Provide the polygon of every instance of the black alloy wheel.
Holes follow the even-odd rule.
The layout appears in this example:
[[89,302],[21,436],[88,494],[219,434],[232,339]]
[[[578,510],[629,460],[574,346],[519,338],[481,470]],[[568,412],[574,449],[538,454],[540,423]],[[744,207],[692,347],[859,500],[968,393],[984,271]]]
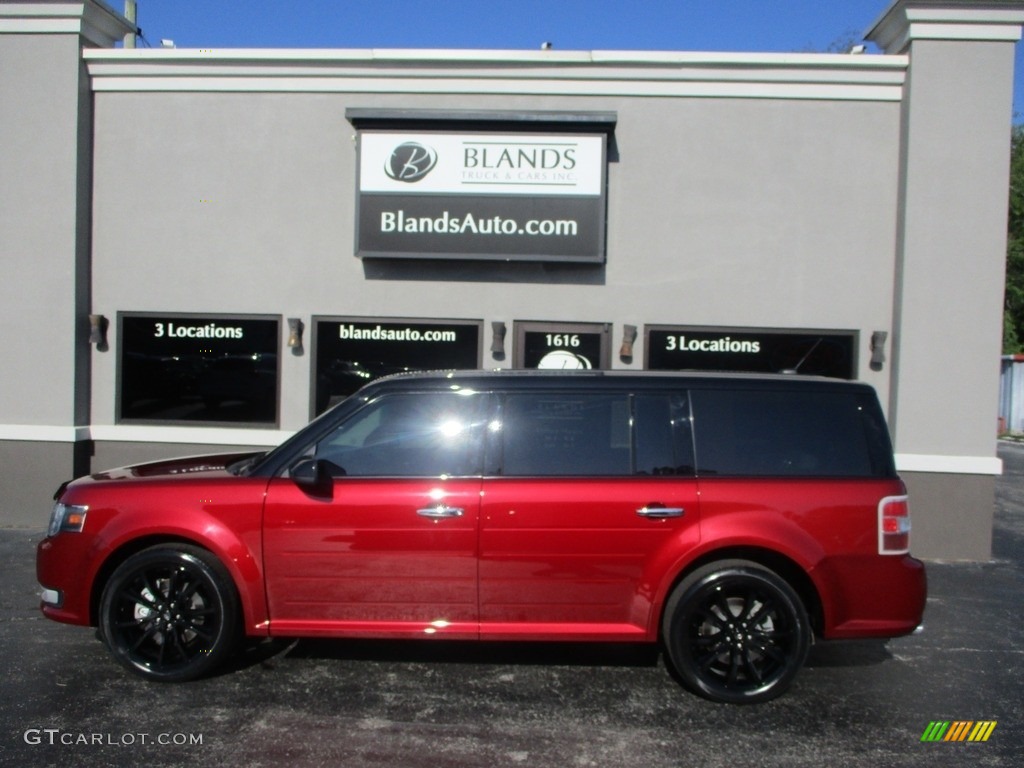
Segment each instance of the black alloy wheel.
[[100,635],[117,660],[130,670],[150,680],[165,682],[180,682],[196,678],[215,668],[233,649],[238,628],[238,600],[235,588],[224,566],[208,551],[190,545],[177,544],[157,546],[137,553],[118,566],[104,588],[99,611]]
[[753,562],[734,560],[709,564],[692,573],[676,587],[666,604],[663,625],[663,640],[669,659],[685,685],[697,694],[714,701],[726,703],[761,703],[781,695],[788,687],[806,659],[811,640],[808,616],[801,600],[789,584],[773,572]]

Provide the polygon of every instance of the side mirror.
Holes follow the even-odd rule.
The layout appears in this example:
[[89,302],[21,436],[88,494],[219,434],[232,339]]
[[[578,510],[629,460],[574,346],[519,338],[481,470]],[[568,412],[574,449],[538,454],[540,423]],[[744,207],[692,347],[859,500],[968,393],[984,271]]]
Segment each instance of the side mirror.
[[289,476],[302,490],[311,495],[331,497],[333,486],[331,473],[326,466],[326,462],[321,459],[312,459],[308,458],[299,461],[289,469]]

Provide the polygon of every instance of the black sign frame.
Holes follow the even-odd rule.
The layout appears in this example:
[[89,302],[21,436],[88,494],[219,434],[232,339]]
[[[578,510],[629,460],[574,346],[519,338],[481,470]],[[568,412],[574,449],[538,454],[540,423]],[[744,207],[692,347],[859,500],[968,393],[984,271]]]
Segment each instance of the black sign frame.
[[[611,368],[611,323],[599,323],[537,321],[514,321],[513,327],[514,335],[514,367],[520,369],[538,367],[532,363],[538,353],[535,349],[531,335],[551,337],[546,346],[549,352],[562,352],[574,356],[583,355],[590,364],[592,370],[607,370]],[[572,366],[572,361],[567,358],[566,362],[567,366]],[[596,363],[585,352],[597,358]],[[596,354],[592,351],[595,343],[597,347]],[[585,340],[578,337],[592,337]]]
[[[334,404],[329,393],[321,391],[326,378],[332,375],[348,376],[351,380],[346,388],[351,388],[360,383],[368,383],[379,376],[409,370],[453,369],[442,364],[428,366],[420,365],[400,366],[375,371],[369,368],[365,371],[347,370],[335,374],[321,370],[321,358],[329,336],[337,335],[331,342],[337,344],[343,326],[348,326],[349,336],[345,341],[364,341],[392,344],[425,344],[460,343],[457,337],[452,343],[412,337],[418,332],[421,336],[426,330],[435,331],[475,329],[476,339],[473,345],[474,365],[463,370],[476,370],[481,368],[483,358],[484,320],[449,318],[416,318],[314,315],[312,319],[311,345],[312,363],[310,367],[310,413],[312,418]],[[462,353],[469,355],[467,342]],[[368,334],[362,338],[357,338],[356,334]],[[333,332],[328,331],[329,326],[335,328]],[[336,356],[335,361],[345,362]]]
[[[384,129],[357,126],[357,165],[355,199],[354,254],[359,259],[411,259],[542,262],[604,265],[607,253],[608,151],[609,136],[603,131],[582,130],[569,134],[600,139],[600,191],[598,195],[554,195],[444,194],[416,193],[413,188],[402,192],[373,192],[362,190],[362,137],[368,130],[428,137],[433,134],[485,137],[510,133],[480,123],[469,130],[434,125],[424,129],[412,124]],[[526,139],[559,136],[538,126],[533,130],[518,130],[515,134]],[[388,216],[390,230],[371,232],[376,221],[383,230],[383,217]],[[569,240],[562,227],[575,224],[575,232]],[[403,244],[410,236],[416,243],[415,247]],[[545,230],[530,234],[527,230],[534,226]],[[504,228],[513,224],[511,232]]]
[[[170,426],[223,427],[258,429],[278,429],[281,421],[281,335],[282,319],[280,315],[229,313],[191,313],[181,312],[119,311],[116,316],[117,332],[117,352],[115,370],[115,424]],[[197,369],[182,375],[195,382],[195,389],[170,375],[163,384],[168,389],[177,385],[189,399],[197,398],[208,403],[219,403],[204,409],[217,408],[224,398],[225,386],[232,376],[243,374],[249,377],[250,385],[255,381],[259,405],[265,407],[272,401],[273,418],[226,419],[194,417],[172,418],[126,415],[126,378],[132,366],[125,361],[128,354],[146,354],[146,350],[130,348],[130,337],[143,334],[141,324],[151,324],[146,337],[165,340],[178,348],[168,350],[186,370],[190,365]],[[255,367],[251,371],[232,366],[220,372],[204,369],[203,362],[214,364],[228,357],[237,362],[250,357]],[[258,348],[246,345],[246,328],[251,340],[254,332],[260,340]],[[181,350],[190,353],[193,342],[198,346],[182,361]],[[263,359],[264,355],[273,356],[272,365]],[[139,329],[125,328],[137,322],[141,325]],[[223,353],[213,351],[219,347]]]
[[859,331],[833,329],[794,329],[666,325],[644,325],[644,368],[650,370],[727,371],[757,373],[796,373],[854,380],[858,378]]

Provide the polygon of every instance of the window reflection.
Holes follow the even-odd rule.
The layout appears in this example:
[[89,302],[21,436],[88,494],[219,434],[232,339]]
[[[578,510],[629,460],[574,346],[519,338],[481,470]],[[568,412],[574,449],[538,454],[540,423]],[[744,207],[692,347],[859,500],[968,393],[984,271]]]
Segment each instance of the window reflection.
[[334,476],[462,476],[478,474],[476,445],[481,397],[458,394],[391,394],[369,404],[316,446],[315,456],[328,462]]

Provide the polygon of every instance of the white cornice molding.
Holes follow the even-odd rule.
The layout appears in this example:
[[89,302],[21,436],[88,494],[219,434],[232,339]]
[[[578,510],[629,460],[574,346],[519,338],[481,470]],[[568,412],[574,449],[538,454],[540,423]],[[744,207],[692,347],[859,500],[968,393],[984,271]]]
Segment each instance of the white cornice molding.
[[29,442],[48,442],[69,443],[90,439],[90,428],[86,426],[25,425],[19,424],[0,424],[0,441]]
[[94,91],[271,92],[312,92],[561,95],[768,98],[898,101],[902,96],[907,57],[824,54],[741,54],[664,52],[598,51],[336,50],[170,50],[138,49],[83,52]]
[[903,53],[914,40],[932,40],[998,42],[1015,42],[1021,39],[1021,28],[1024,23],[1024,0],[895,0],[864,36],[888,53]]
[[151,425],[113,425],[69,426],[0,424],[0,441],[26,442],[67,443],[86,440],[109,442],[138,442],[160,444],[229,445],[261,447],[274,447],[292,435],[294,431],[252,428],[167,426]]
[[255,429],[220,427],[151,426],[147,425],[93,425],[90,429],[90,439],[103,442],[129,442],[256,446],[261,447],[274,447],[293,435],[293,431],[267,429]]
[[931,455],[898,453],[895,456],[897,471],[901,473],[927,473],[981,475],[1002,475],[1002,460],[996,457]]
[[0,34],[79,34],[87,44],[109,48],[133,30],[131,23],[105,3],[98,0],[85,0],[77,3],[21,3],[17,2],[0,4]]

